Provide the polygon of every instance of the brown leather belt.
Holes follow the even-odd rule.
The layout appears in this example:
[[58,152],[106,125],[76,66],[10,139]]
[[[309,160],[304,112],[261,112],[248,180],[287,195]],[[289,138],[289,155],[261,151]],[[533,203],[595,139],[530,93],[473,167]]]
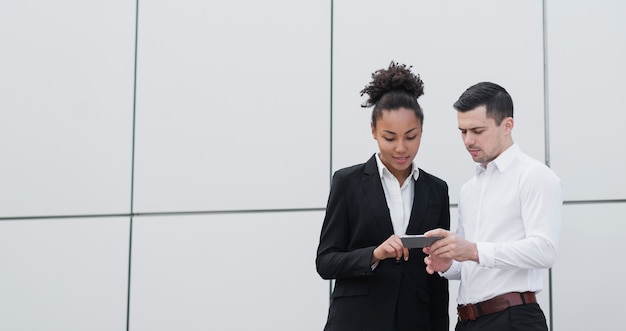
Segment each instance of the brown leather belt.
[[472,321],[482,316],[499,312],[513,306],[537,302],[536,297],[534,292],[509,292],[485,301],[474,304],[460,305],[457,307],[458,317],[460,321]]

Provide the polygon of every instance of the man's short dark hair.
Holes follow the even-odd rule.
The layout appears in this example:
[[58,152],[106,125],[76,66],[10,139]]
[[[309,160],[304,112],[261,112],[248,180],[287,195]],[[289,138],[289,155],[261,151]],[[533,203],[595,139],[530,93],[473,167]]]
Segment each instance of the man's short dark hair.
[[494,83],[488,82],[481,82],[470,87],[464,92],[454,104],[453,106],[457,111],[466,112],[481,106],[486,106],[486,113],[488,118],[493,118],[498,126],[506,117],[513,117],[513,105],[512,98],[504,88]]

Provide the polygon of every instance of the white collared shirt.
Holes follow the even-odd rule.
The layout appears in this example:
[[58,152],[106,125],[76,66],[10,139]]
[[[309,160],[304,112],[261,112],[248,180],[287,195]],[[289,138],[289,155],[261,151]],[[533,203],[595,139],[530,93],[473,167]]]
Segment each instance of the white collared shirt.
[[[414,159],[412,165],[412,171],[401,187],[398,180],[395,177],[386,167],[382,162],[377,152],[376,155],[376,160],[386,200],[393,226],[394,234],[399,235],[404,235],[408,226],[413,204],[415,182],[419,177],[419,171]],[[414,180],[408,180],[412,176]]]
[[529,291],[538,292],[543,289],[543,270],[551,267],[555,261],[559,240],[563,195],[561,181],[553,171],[545,165],[523,153],[517,144],[514,144],[484,168],[479,165],[475,176],[461,187],[457,234],[472,242],[476,242],[479,258],[479,264],[472,261],[458,262],[454,261],[452,267],[442,275],[447,278],[461,280],[457,301],[461,304],[475,303],[486,300],[503,293],[515,291]]

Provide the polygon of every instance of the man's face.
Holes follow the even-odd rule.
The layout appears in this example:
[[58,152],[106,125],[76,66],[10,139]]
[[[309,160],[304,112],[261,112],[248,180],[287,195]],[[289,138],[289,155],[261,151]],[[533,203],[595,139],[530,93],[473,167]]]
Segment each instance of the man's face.
[[490,162],[496,158],[512,144],[511,133],[513,126],[513,118],[509,117],[503,120],[498,127],[493,118],[488,118],[486,114],[486,106],[480,106],[466,112],[457,111],[458,126],[461,133],[464,144],[475,162],[481,163],[485,167]]

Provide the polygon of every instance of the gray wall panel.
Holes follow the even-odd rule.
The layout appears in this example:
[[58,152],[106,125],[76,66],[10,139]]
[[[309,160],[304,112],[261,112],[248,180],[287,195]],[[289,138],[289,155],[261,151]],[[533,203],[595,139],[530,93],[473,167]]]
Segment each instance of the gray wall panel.
[[129,218],[110,218],[84,219],[30,220],[32,221],[0,221],[0,330],[75,331],[123,331],[126,326],[129,226]]
[[564,181],[566,200],[626,199],[626,151],[620,142],[623,138],[623,124],[626,120],[626,114],[623,110],[623,96],[626,89],[626,61],[626,22],[626,2],[617,0],[585,1],[570,1],[557,0],[548,2],[549,82],[551,153],[551,165]]
[[133,72],[135,9],[134,3],[126,1],[89,2],[68,0],[51,2],[30,0],[26,1],[5,1],[0,6],[0,40],[3,48],[0,54],[0,152],[0,217],[51,215],[66,215],[128,212],[130,204],[133,85]]
[[329,111],[330,97],[330,16],[329,3],[312,1],[301,3],[286,1],[205,2],[190,1],[142,3],[139,28],[135,211],[161,211],[255,209],[320,207],[325,203],[328,186],[330,119]]
[[562,236],[557,261],[554,268],[554,330],[617,330],[622,322],[623,299],[626,295],[626,288],[623,283],[623,275],[620,263],[623,250],[623,234],[626,230],[626,203],[569,205],[564,207]]
[[146,217],[136,218],[134,222],[133,263],[131,302],[131,330],[267,330],[321,330],[325,321],[328,298],[328,284],[319,277],[315,270],[315,255],[323,214],[319,212],[301,212],[297,213],[263,213]]

